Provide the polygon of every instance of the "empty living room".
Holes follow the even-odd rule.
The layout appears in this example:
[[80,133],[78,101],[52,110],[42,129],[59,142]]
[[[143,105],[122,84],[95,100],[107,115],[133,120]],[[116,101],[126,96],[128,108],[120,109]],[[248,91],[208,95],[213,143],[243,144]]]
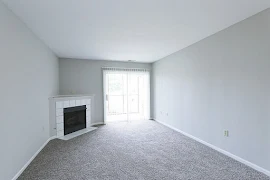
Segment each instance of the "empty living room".
[[0,180],[270,180],[270,0],[102,0],[0,0],[0,136]]

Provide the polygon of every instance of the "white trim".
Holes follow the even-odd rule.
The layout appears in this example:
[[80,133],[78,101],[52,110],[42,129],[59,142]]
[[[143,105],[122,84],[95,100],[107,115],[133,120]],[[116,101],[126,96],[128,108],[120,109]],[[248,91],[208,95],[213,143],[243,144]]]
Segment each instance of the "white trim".
[[260,172],[261,172],[270,177],[270,171],[267,170],[257,165],[250,162],[235,155],[229,152],[215,146],[200,139],[191,135],[176,128],[166,123],[156,120],[155,121],[178,132],[190,138],[195,140],[196,141],[201,143],[217,151],[238,161]]
[[150,71],[150,69],[140,68],[131,68],[117,67],[102,67],[102,70],[109,71],[137,71],[141,72],[139,71],[143,72]]
[[106,100],[107,102],[106,97],[106,87],[107,89],[106,84],[106,72],[105,71],[101,72],[103,73],[103,101],[104,115],[104,124],[108,123],[107,122],[107,114],[106,103],[107,103]]
[[[129,110],[129,82],[130,84],[129,79],[129,73],[126,73],[127,77],[126,82],[127,80],[127,87],[126,85],[127,91],[126,90],[127,96],[126,97],[127,105],[126,103],[127,107],[126,105],[127,111],[127,122],[129,122],[130,121],[129,116],[130,115]],[[124,91],[124,88],[123,89]],[[139,95],[138,96],[139,98]],[[124,97],[123,98],[124,100]],[[123,105],[124,107],[124,104]]]
[[91,123],[91,126],[98,125],[104,125],[104,122],[98,122],[94,123]]
[[148,103],[147,101],[148,109],[148,113],[146,119],[150,119],[151,113],[151,73],[149,72],[147,76],[148,76],[148,93],[147,91],[148,95]]
[[56,138],[56,136],[53,136],[49,138],[38,150],[28,161],[20,170],[12,179],[12,180],[16,180],[23,172],[34,159],[40,152],[47,144],[48,142]]
[[85,95],[81,94],[83,95],[75,94],[71,94],[73,95],[59,95],[50,97],[47,99],[66,99],[67,100],[77,98],[91,98],[95,96],[95,94],[83,94]]

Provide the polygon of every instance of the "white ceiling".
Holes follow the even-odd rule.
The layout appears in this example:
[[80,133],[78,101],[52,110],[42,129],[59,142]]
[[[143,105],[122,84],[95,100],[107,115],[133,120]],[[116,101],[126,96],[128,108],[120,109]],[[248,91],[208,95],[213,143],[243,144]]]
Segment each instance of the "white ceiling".
[[200,40],[259,12],[270,7],[270,0],[3,0],[7,6],[25,22],[31,30],[51,48],[59,57],[104,60],[118,60],[122,61],[133,60],[140,62],[153,62],[188,46]]

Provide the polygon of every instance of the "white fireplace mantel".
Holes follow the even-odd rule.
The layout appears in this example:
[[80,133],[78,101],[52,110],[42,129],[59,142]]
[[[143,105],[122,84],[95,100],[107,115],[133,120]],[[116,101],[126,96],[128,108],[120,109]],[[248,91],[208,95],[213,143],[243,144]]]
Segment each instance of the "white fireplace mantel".
[[86,105],[87,110],[86,111],[86,129],[83,131],[85,132],[90,129],[91,129],[91,122],[93,109],[94,95],[60,95],[58,96],[54,96],[49,98],[50,104],[50,135],[52,136],[56,136],[57,138],[64,139],[64,108],[80,106]]

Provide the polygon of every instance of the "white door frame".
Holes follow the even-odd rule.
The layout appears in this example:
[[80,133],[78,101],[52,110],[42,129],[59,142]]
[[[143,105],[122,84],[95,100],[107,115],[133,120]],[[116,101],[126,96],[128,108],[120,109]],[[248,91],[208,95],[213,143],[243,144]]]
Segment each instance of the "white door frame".
[[[107,102],[106,95],[107,95],[106,92],[107,87],[106,78],[106,71],[102,70],[103,78],[103,101],[104,117],[104,124],[107,124],[107,113],[106,102],[107,104],[106,100]],[[151,96],[150,92],[151,94],[150,90],[151,86],[150,88],[151,81],[150,83],[151,77],[150,79],[151,73],[149,72],[148,80],[149,84],[149,90],[148,94],[149,92],[148,99],[149,97],[148,101],[149,105],[148,104],[149,108],[148,106],[149,110],[149,119],[150,117],[150,100]]]
[[107,113],[106,102],[107,104],[106,100],[107,102],[106,94],[106,90],[107,86],[106,83],[107,85],[106,80],[106,74],[104,70],[102,71],[103,75],[103,98],[104,112],[104,124],[107,124]]

